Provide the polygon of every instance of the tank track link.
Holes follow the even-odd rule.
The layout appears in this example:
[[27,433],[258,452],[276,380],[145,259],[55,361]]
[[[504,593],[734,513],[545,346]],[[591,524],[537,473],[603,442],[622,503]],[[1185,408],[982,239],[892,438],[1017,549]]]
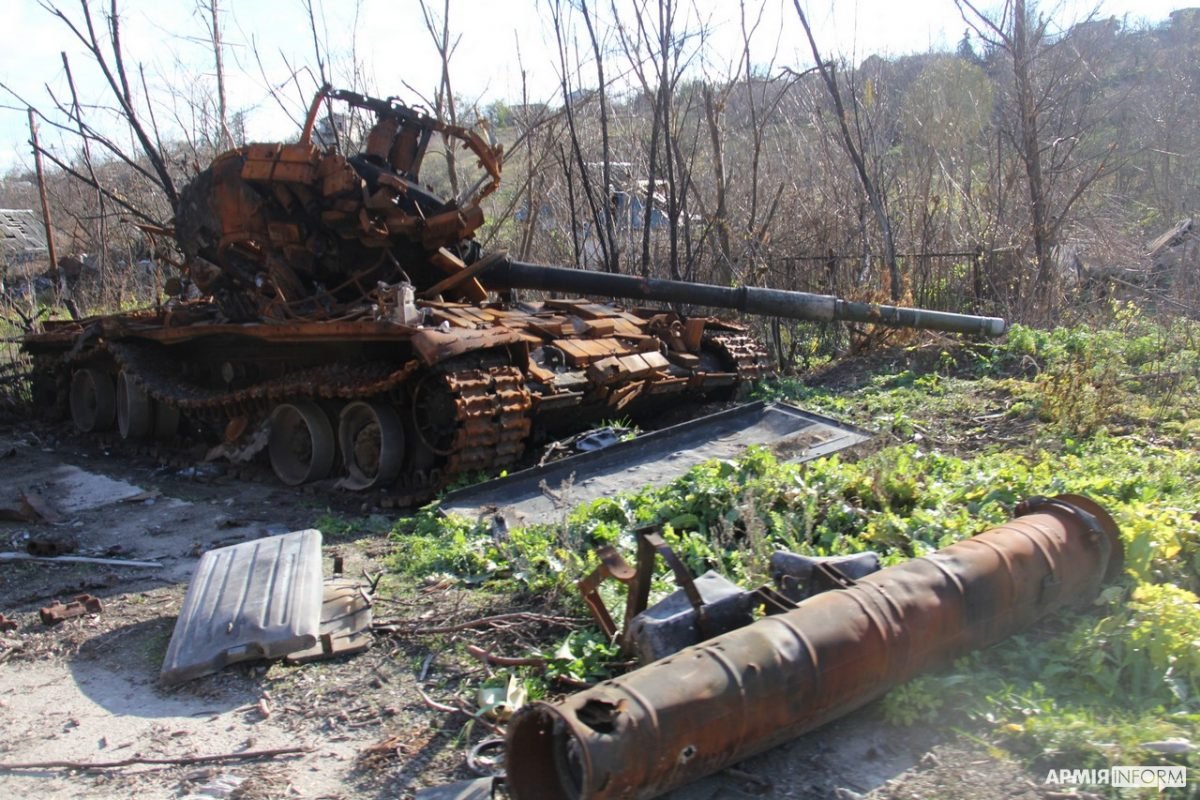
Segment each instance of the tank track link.
[[755,381],[773,374],[774,370],[770,357],[763,345],[752,336],[741,334],[711,334],[704,337],[704,341],[709,344],[723,356],[735,369],[740,383]]
[[487,369],[456,371],[445,375],[446,386],[455,402],[455,418],[459,425],[447,462],[447,471],[451,474],[502,467],[515,462],[525,451],[524,441],[530,433],[532,400],[520,371],[513,367],[494,367]]

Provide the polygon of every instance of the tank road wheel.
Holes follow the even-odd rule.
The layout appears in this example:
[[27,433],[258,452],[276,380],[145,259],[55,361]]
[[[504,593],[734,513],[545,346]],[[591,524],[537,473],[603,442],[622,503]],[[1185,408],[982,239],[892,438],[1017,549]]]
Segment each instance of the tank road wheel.
[[458,398],[448,385],[446,375],[431,373],[422,377],[414,388],[411,406],[413,427],[420,444],[431,453],[440,456],[449,456],[453,451],[458,434],[459,422]]
[[336,443],[332,426],[327,416],[317,403],[308,398],[277,405],[271,415],[268,449],[271,466],[281,481],[288,485],[298,485],[327,477],[332,469],[336,454]]
[[126,370],[122,370],[117,377],[116,392],[116,417],[118,430],[122,438],[140,440],[149,437],[155,426],[154,402],[144,390],[128,377]]
[[111,376],[103,370],[88,367],[77,370],[72,377],[70,388],[70,407],[72,419],[77,429],[85,433],[97,432],[111,429],[115,421],[116,407],[116,394]]
[[339,415],[338,430],[338,444],[348,475],[343,484],[346,488],[357,491],[387,485],[395,481],[402,468],[405,452],[404,426],[400,416],[393,408],[378,402],[355,401],[345,406]]

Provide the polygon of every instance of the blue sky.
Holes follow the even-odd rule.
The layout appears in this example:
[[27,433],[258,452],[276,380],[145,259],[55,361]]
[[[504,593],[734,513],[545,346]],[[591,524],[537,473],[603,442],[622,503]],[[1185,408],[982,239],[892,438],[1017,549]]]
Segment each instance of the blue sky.
[[[285,92],[289,107],[297,110],[316,84],[312,37],[302,0],[221,0],[229,106],[246,112],[249,137],[261,140],[292,138],[297,130],[270,95],[269,86],[285,83],[293,70],[300,67],[303,90],[290,86]],[[520,99],[522,63],[531,100],[551,100],[559,79],[547,0],[451,0],[450,27],[461,36],[451,65],[455,93],[485,105],[495,99]],[[354,63],[367,88],[380,95],[396,95],[411,103],[431,94],[438,77],[435,52],[429,42],[416,0],[313,0],[335,85],[346,86]],[[144,67],[160,126],[187,125],[196,96],[212,93],[212,56],[197,0],[119,0],[128,61]],[[874,53],[895,55],[954,47],[966,27],[952,0],[865,0],[833,2],[803,2],[823,51],[857,60]],[[67,28],[33,0],[0,0],[0,80],[37,106],[49,108],[47,85],[61,98],[69,97],[60,52],[66,51],[84,104],[111,104],[97,72]],[[735,0],[679,0],[679,5],[702,18],[708,33],[704,56],[694,67],[714,77],[730,74],[741,48],[741,20]],[[756,62],[801,67],[811,62],[791,0],[765,0],[753,47]],[[24,107],[6,92],[0,92],[0,173],[31,164]],[[1185,3],[1156,0],[1107,0],[1099,5],[1100,16],[1159,22]],[[1042,6],[1064,25],[1078,19],[1094,5],[1070,2]],[[42,125],[43,145],[64,150],[76,145]],[[58,0],[68,15],[79,18],[75,0]],[[760,0],[745,0],[757,13]],[[92,5],[107,8],[108,0]]]

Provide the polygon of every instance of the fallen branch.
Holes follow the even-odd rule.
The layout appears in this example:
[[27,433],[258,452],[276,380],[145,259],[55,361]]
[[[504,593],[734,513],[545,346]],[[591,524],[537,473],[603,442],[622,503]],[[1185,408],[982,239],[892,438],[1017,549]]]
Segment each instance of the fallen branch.
[[455,713],[461,709],[441,703],[434,700],[425,693],[420,687],[415,687],[418,693],[427,706],[433,710],[449,713]]
[[486,663],[508,667],[527,666],[543,668],[546,666],[546,659],[538,657],[508,657],[496,655],[474,645],[467,645],[466,649],[468,653]]
[[500,726],[495,724],[484,718],[485,711],[482,709],[474,711],[468,707],[464,701],[459,698],[455,698],[459,706],[458,710],[467,715],[494,733],[504,735],[504,729]]
[[376,623],[372,625],[372,631],[402,633],[410,635],[433,635],[459,632],[479,628],[514,622],[538,623],[563,626],[578,626],[586,621],[579,618],[540,614],[531,612],[513,612],[476,619],[453,625],[421,628],[414,622],[397,621]]
[[109,769],[135,765],[189,765],[219,762],[248,760],[302,754],[311,752],[315,749],[311,747],[287,747],[282,748],[196,756],[185,756],[169,758],[157,758],[133,757],[116,761],[98,762],[82,762],[63,760],[24,762],[0,762],[0,771],[35,769],[64,769],[87,770]]
[[494,732],[503,733],[502,729],[498,726],[483,718],[483,710],[471,710],[461,698],[455,698],[456,706],[447,705],[434,700],[419,687],[415,687],[426,706],[433,710],[446,713],[462,713],[473,719]]

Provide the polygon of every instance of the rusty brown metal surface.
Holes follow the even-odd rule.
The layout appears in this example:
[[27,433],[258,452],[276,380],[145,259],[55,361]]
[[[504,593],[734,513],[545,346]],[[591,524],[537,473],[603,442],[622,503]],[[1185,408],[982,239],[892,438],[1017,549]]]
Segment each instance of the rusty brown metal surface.
[[1121,574],[1122,554],[1117,527],[1105,510],[1087,498],[1065,495],[1052,499],[1034,498],[1018,507],[1016,519],[972,538],[805,600],[795,610],[767,617],[553,704],[537,703],[523,708],[509,727],[507,761],[509,788],[516,800],[598,800],[602,798],[650,798],[781,743],[852,711],[923,671],[1019,632],[1058,608],[1092,599],[1104,581]]
[[[636,567],[630,567],[612,546],[605,545],[596,550],[601,563],[593,572],[578,582],[577,586],[585,603],[606,637],[617,640],[622,646],[622,652],[628,656],[628,628],[634,617],[647,609],[655,565],[659,556],[669,566],[679,586],[702,623],[704,604],[691,574],[657,529],[645,528],[635,531],[637,546]],[[598,590],[606,578],[612,578],[626,585],[628,591],[623,629],[618,632]]]
[[54,625],[71,618],[85,615],[102,613],[103,607],[100,599],[88,594],[79,594],[70,602],[65,604],[58,600],[50,606],[39,608],[39,616],[44,625]]
[[[479,203],[499,186],[501,150],[488,144],[473,130],[444,123],[393,100],[383,100],[324,87],[314,101],[299,142],[249,145],[224,153],[183,190],[176,213],[176,237],[185,256],[187,276],[233,320],[337,318],[346,308],[358,305],[382,282],[389,284],[411,279],[423,286],[466,268],[462,255],[473,258],[479,247],[468,244],[485,219]],[[429,139],[435,134],[474,155],[480,175],[458,198],[439,198],[423,184],[419,171]],[[330,100],[369,111],[376,116],[363,152],[353,155],[322,149],[313,140],[314,112]],[[453,297],[479,303],[487,293],[474,279],[455,284]]]

